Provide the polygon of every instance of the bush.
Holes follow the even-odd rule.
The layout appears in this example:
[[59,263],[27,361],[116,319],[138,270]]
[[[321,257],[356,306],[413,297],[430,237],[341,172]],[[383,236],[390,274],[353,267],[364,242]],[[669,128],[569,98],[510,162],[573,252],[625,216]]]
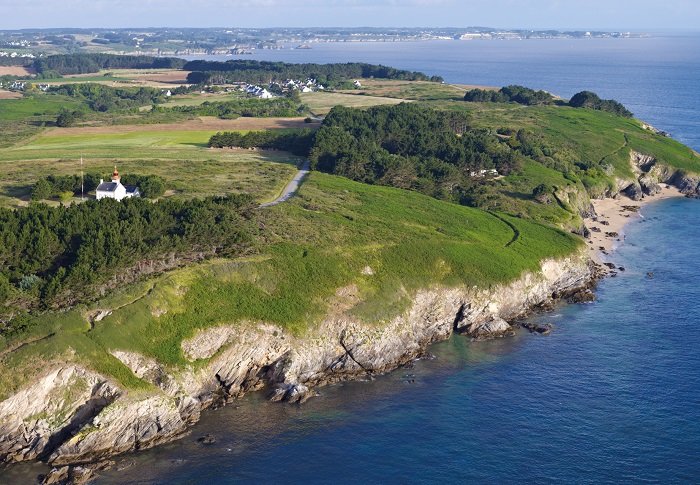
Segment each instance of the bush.
[[31,199],[36,201],[40,200],[44,200],[49,198],[53,195],[54,191],[53,186],[48,180],[44,179],[40,179],[36,183],[32,189],[31,194]]
[[595,93],[588,91],[583,91],[574,95],[569,102],[569,106],[576,108],[586,108],[609,112],[621,116],[630,118],[634,115],[620,103],[614,100],[603,100]]

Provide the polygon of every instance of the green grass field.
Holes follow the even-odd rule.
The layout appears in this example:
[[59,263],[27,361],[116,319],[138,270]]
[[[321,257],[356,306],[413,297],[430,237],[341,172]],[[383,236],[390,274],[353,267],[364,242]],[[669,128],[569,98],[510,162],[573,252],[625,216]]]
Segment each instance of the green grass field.
[[38,179],[50,174],[71,175],[80,173],[80,157],[84,160],[83,169],[87,172],[109,174],[116,163],[122,173],[154,174],[165,178],[169,194],[179,197],[218,195],[229,193],[251,193],[262,202],[273,199],[293,176],[301,159],[283,152],[235,150],[218,150],[206,148],[206,143],[214,131],[147,131],[142,131],[115,134],[109,133],[72,135],[65,136],[41,135],[12,149],[0,150],[0,206],[15,206],[28,203],[31,187]]

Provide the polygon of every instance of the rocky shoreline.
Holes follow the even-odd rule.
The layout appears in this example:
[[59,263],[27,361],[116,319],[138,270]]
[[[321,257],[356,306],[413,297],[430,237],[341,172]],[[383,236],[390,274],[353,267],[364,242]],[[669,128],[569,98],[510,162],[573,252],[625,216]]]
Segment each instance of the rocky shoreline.
[[[512,283],[484,288],[432,288],[417,292],[409,309],[381,327],[358,322],[348,311],[358,300],[356,287],[339,288],[326,319],[304,336],[291,335],[279,327],[261,322],[248,322],[205,329],[182,343],[183,353],[193,365],[178,370],[167,368],[144,356],[115,349],[111,354],[132,370],[136,376],[153,384],[157,392],[127,391],[96,372],[73,364],[51,369],[42,379],[0,403],[0,463],[41,460],[55,467],[44,483],[79,483],[90,479],[94,469],[104,465],[112,456],[148,448],[182,437],[198,419],[203,410],[223,405],[253,391],[265,390],[273,401],[303,402],[314,395],[314,388],[345,380],[363,378],[389,372],[423,355],[429,345],[459,333],[476,340],[511,335],[518,320],[530,312],[545,309],[561,298],[575,302],[592,301],[595,282],[606,274],[606,268],[592,260],[588,249],[567,258],[543,261],[539,271],[526,273]],[[636,176],[635,181],[619,181],[618,192],[610,196],[651,197],[660,183],[673,185],[686,196],[700,196],[700,178],[667,168],[640,154],[631,154]],[[525,325],[526,330],[546,335],[552,328]],[[602,222],[594,208],[587,222],[589,237],[591,222]],[[204,367],[193,364],[204,359],[210,359]]]
[[[0,458],[6,463],[40,459],[55,467],[45,483],[72,483],[90,479],[92,468],[119,454],[148,448],[182,437],[205,409],[222,405],[255,390],[266,390],[274,401],[303,402],[313,396],[315,387],[350,379],[365,378],[391,371],[423,355],[430,344],[446,339],[456,332],[474,339],[494,338],[512,334],[515,321],[527,313],[550,305],[556,300],[588,291],[598,274],[582,250],[569,258],[543,261],[541,271],[525,274],[509,284],[487,288],[435,288],[417,293],[410,309],[382,326],[370,326],[356,321],[347,312],[356,298],[356,288],[339,289],[332,312],[318,327],[303,337],[290,336],[280,328],[264,323],[210,328],[183,342],[183,351],[191,361],[212,357],[208,365],[197,370],[191,368],[174,372],[139,354],[116,351],[112,354],[131,368],[136,375],[158,387],[159,393],[127,392],[93,371],[72,365],[54,369],[40,380],[0,404]],[[545,334],[547,329],[530,329]]]

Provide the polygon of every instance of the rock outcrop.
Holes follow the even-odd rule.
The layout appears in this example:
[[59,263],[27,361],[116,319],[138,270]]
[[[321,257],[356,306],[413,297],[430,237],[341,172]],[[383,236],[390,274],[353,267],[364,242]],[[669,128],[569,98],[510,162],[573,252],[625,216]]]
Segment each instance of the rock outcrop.
[[446,339],[456,332],[474,339],[492,338],[507,335],[513,331],[510,322],[534,308],[546,305],[556,297],[565,297],[589,286],[593,274],[585,252],[567,258],[543,261],[540,272],[526,273],[512,283],[483,288],[431,288],[415,293],[411,306],[399,316],[381,324],[364,324],[349,312],[354,291],[351,287],[338,292],[347,300],[331,306],[328,317],[304,335],[293,335],[279,327],[261,322],[247,322],[205,329],[182,343],[183,353],[193,364],[182,368],[165,368],[153,359],[119,349],[110,352],[140,378],[154,385],[153,390],[127,392],[94,372],[74,366],[59,367],[49,372],[38,382],[0,403],[0,457],[4,462],[42,458],[54,465],[81,464],[103,460],[116,454],[148,448],[181,436],[199,417],[203,409],[232,400],[250,391],[267,387],[273,400],[303,402],[314,394],[313,387],[344,380],[369,377],[392,370],[422,355],[431,343]]

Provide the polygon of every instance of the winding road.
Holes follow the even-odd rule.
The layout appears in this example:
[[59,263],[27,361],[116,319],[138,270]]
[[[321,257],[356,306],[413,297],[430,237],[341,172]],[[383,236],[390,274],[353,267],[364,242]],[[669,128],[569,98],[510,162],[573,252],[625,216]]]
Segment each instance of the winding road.
[[286,201],[292,197],[298,189],[301,183],[310,171],[310,162],[306,159],[303,163],[300,169],[294,177],[285,187],[280,195],[272,201],[260,205],[259,207],[262,208],[273,206]]

